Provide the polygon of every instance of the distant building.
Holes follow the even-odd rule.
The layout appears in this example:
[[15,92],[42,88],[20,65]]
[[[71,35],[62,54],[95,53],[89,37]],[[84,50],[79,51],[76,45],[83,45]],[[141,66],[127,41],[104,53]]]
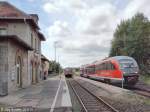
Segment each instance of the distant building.
[[38,19],[38,15],[34,14],[27,14],[24,12],[18,9],[7,2],[2,2],[1,0],[0,5],[0,89],[2,88],[1,87],[4,82],[7,84],[6,88],[8,88],[8,92],[16,90],[19,88],[23,88],[28,86],[32,84],[36,84],[38,82],[42,79],[42,77],[40,73],[41,61],[41,41],[42,41],[46,40],[42,33],[39,32]]
[[41,65],[42,71],[41,75],[42,73],[42,78],[45,79],[47,78],[49,69],[49,63],[50,61],[43,55],[41,55]]

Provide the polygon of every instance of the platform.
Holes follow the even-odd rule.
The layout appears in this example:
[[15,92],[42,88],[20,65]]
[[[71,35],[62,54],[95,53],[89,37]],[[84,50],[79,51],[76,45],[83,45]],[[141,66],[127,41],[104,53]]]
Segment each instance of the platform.
[[36,109],[39,110],[46,112],[56,112],[61,110],[67,112],[71,112],[72,105],[71,103],[70,96],[67,84],[66,85],[65,77],[63,76],[56,76],[58,77],[48,78],[47,80],[32,86],[25,89],[21,89],[12,93],[11,92],[8,96],[2,97],[0,97],[0,103],[2,106],[9,107],[31,107]]

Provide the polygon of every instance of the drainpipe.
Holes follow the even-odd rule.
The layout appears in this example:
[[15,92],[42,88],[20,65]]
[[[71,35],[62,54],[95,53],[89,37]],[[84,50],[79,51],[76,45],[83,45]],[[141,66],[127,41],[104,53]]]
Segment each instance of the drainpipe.
[[27,24],[26,19],[25,17],[24,19],[24,23]]

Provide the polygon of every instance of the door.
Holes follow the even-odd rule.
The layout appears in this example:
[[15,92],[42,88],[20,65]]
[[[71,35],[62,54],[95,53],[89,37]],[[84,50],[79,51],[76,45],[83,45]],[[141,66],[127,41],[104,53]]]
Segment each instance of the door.
[[34,70],[33,69],[33,62],[31,65],[31,84],[33,84],[34,80],[33,74]]
[[16,62],[17,70],[17,86],[21,88],[22,86],[22,66],[21,59],[20,55],[17,59],[17,64]]
[[34,62],[32,65],[32,76],[31,74],[32,78],[32,84],[35,84],[36,82],[35,78],[36,80],[35,73],[36,72]]

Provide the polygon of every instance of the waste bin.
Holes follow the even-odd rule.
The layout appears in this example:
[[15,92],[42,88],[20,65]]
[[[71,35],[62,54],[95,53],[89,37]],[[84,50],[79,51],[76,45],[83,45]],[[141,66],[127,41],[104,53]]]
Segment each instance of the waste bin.
[[4,81],[6,82],[2,81],[4,82],[0,82],[0,96],[4,96],[8,95],[8,82]]

